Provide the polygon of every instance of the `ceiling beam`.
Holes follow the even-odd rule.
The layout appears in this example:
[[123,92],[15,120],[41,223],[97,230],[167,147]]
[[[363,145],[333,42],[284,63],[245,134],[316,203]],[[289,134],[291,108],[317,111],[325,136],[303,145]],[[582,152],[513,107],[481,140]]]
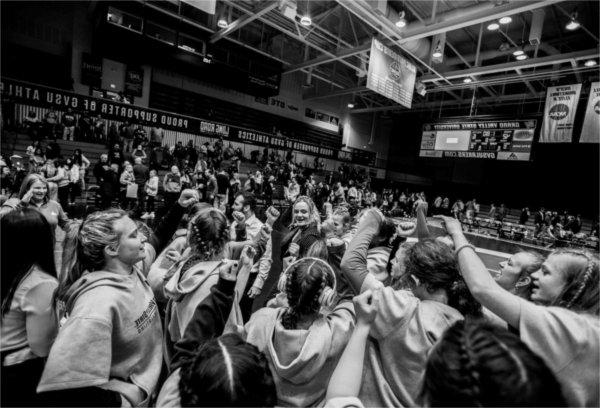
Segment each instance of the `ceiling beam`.
[[[457,9],[447,13],[437,15],[435,24],[427,24],[420,22],[411,23],[403,31],[397,30],[400,44],[420,38],[427,37],[473,25],[506,15],[516,14],[554,4],[565,0],[542,0],[531,2],[512,2],[497,7],[492,3],[481,3],[472,7]],[[297,65],[291,66],[286,73],[339,60],[369,51],[371,46],[370,41],[358,46],[339,50],[333,55],[321,56]],[[356,0],[337,0],[343,6]]]
[[[548,56],[520,61],[513,61],[499,64],[454,71],[445,72],[444,76],[449,79],[454,79],[468,77],[474,75],[483,75],[518,69],[526,69],[541,66],[558,64],[563,63],[571,63],[571,60],[577,60],[594,58],[598,58],[599,54],[598,49],[590,49],[588,50],[579,51],[568,53]],[[440,79],[435,75],[426,75],[421,78],[422,83],[431,82]]]
[[[318,45],[313,43],[309,41],[301,35],[288,30],[284,27],[267,19],[263,16],[257,18],[264,23],[278,30],[284,34],[302,43],[310,46],[320,52],[331,57],[335,57],[335,55],[329,51],[324,49]],[[243,12],[249,14],[254,13],[238,2],[230,0],[223,0],[224,3],[237,9]],[[342,59],[341,58],[340,62],[355,71],[359,73],[360,68]]]
[[369,89],[364,86],[360,86],[356,87],[344,89],[329,92],[324,94],[312,95],[308,95],[303,98],[305,100],[310,100],[323,99],[327,98],[340,96],[348,94],[360,93],[361,92],[369,91]]
[[214,43],[235,31],[250,23],[258,18],[274,9],[278,6],[278,1],[273,1],[261,9],[256,11],[252,14],[247,14],[242,16],[235,21],[230,24],[225,28],[220,30],[212,35],[209,40],[210,43]]

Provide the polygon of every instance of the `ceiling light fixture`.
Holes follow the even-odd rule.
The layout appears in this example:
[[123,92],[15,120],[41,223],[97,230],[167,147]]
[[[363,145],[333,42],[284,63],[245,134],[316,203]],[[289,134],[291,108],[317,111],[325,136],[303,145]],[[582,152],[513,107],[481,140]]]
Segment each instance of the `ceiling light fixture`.
[[432,55],[435,58],[441,58],[442,56],[442,54],[440,44],[438,44],[438,45],[434,51]]
[[577,19],[577,12],[573,12],[571,15],[570,19],[566,26],[564,27],[568,30],[572,31],[578,29],[580,26],[580,24]]
[[501,18],[497,21],[501,24],[508,24],[512,22],[512,18],[509,16],[505,16]]
[[516,59],[519,60],[524,60],[528,58],[529,57],[525,54],[523,54],[516,56]]
[[405,11],[401,11],[398,16],[399,18],[397,22],[394,24],[399,28],[403,28],[407,25],[407,21],[405,17]]
[[523,55],[524,53],[525,52],[521,49],[516,49],[518,50],[513,51],[513,55],[516,57],[517,56]]
[[587,67],[591,67],[597,65],[597,62],[595,60],[591,59],[589,60],[588,60],[583,64]]
[[355,104],[354,106],[354,103],[351,102],[347,104],[347,107],[351,109],[354,108]]
[[228,22],[224,18],[220,18],[217,23],[217,26],[220,28],[227,28],[228,26]]
[[311,20],[310,16],[303,16],[302,18],[301,16],[300,23],[304,26],[310,26],[312,24],[312,20]]
[[498,23],[495,22],[488,24],[487,29],[490,31],[494,31],[498,29],[500,27]]
[[463,81],[465,83],[471,83],[472,81],[472,79],[467,77],[468,78],[464,78]]

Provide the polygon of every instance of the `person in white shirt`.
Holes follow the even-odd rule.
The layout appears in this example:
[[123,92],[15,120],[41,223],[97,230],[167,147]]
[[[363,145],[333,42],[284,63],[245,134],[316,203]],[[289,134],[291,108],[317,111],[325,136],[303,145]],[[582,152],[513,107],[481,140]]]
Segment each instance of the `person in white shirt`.
[[[243,193],[239,193],[235,198],[232,208],[234,212],[238,212],[244,215],[244,220],[246,232],[245,240],[253,240],[260,231],[263,225],[263,223],[255,216],[256,200],[254,194],[245,192]],[[235,219],[230,228],[230,237],[233,242],[239,240],[236,232],[239,222]]]
[[159,181],[156,170],[150,170],[149,177],[145,184],[146,200],[146,212],[140,217],[143,219],[150,218],[154,218],[155,202],[156,195],[157,197]]

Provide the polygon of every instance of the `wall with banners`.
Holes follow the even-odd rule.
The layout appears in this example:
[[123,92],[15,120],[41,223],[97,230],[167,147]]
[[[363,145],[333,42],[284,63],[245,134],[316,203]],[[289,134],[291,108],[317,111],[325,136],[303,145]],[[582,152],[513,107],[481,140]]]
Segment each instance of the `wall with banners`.
[[0,89],[3,98],[11,100],[18,103],[65,110],[70,108],[76,111],[88,111],[93,115],[99,114],[106,119],[125,121],[131,121],[147,126],[157,126],[169,130],[211,137],[222,138],[226,141],[245,143],[277,149],[291,149],[299,153],[326,158],[352,162],[359,162],[364,157],[344,154],[339,157],[339,150],[332,147],[326,147],[265,133],[228,124],[168,112],[115,102],[104,99],[81,95],[57,89],[27,83],[5,78],[1,78]]
[[284,75],[281,82],[280,93],[277,97],[256,97],[204,82],[200,79],[188,77],[168,70],[156,68],[153,72],[152,80],[156,82],[209,96],[292,119],[298,120],[332,132],[338,132],[342,115],[341,102],[334,106],[329,106],[320,101],[311,101],[307,103],[298,96],[302,94],[301,77],[295,73]]

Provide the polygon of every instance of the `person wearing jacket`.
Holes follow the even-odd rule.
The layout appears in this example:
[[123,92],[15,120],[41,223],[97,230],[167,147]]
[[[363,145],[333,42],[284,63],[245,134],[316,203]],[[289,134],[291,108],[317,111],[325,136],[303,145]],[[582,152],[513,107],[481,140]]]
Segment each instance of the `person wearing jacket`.
[[[291,256],[300,257],[304,256],[309,247],[320,237],[319,227],[320,223],[320,216],[314,204],[310,198],[305,196],[299,196],[296,200],[291,208],[292,221],[289,227],[289,232],[281,239],[281,253],[282,257],[289,255]],[[282,218],[282,223],[286,218],[289,220],[289,209]]]
[[335,272],[326,262],[318,258],[303,258],[292,263],[280,277],[278,288],[285,293],[289,307],[263,308],[254,313],[245,327],[247,341],[265,353],[276,385],[278,405],[303,407],[317,405],[323,402],[329,380],[354,327],[355,316],[352,302],[345,299],[338,302]]
[[72,223],[66,237],[63,255],[63,279],[58,288],[56,296],[62,323],[57,337],[51,349],[37,390],[55,405],[103,406],[140,405],[146,404],[156,388],[162,364],[162,327],[155,298],[144,276],[156,254],[172,235],[186,208],[198,200],[194,190],[185,190],[161,221],[148,241],[138,230],[136,224],[122,210],[110,210],[93,213],[81,222]]

